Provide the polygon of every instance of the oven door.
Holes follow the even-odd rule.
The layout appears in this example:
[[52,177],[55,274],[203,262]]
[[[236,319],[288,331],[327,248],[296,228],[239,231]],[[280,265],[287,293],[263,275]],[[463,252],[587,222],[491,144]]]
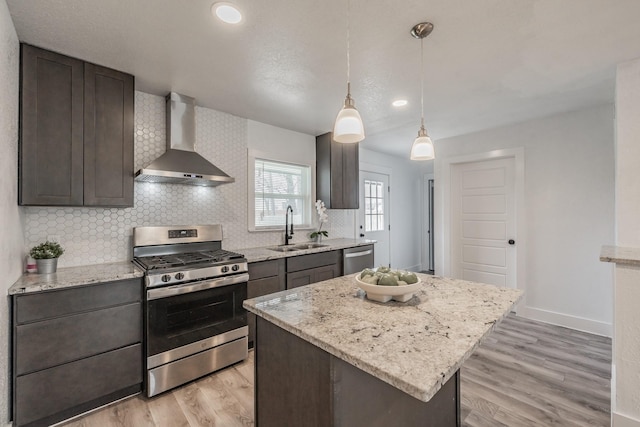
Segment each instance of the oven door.
[[247,297],[247,289],[248,273],[233,276],[187,283],[179,285],[147,290],[147,352],[148,368],[172,361],[196,352],[246,335],[247,317],[246,311],[241,305]]

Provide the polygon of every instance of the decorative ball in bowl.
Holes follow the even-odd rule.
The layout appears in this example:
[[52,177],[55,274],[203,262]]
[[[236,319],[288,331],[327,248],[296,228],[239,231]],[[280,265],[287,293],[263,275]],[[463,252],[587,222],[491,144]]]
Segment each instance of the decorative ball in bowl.
[[421,279],[414,273],[410,272],[390,270],[388,267],[380,267],[376,270],[366,269],[354,276],[356,282],[361,289],[365,291],[368,299],[380,302],[387,302],[392,299],[401,302],[405,302],[410,300],[421,285]]

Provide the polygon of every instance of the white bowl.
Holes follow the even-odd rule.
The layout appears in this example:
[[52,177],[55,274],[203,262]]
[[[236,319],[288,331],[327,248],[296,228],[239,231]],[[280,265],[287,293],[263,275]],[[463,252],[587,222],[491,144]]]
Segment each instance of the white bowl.
[[387,302],[392,299],[396,301],[403,302],[409,301],[413,296],[416,291],[421,287],[421,280],[418,276],[418,282],[413,284],[396,286],[383,286],[367,284],[359,279],[361,273],[357,273],[354,277],[359,287],[366,292],[367,298],[379,302]]

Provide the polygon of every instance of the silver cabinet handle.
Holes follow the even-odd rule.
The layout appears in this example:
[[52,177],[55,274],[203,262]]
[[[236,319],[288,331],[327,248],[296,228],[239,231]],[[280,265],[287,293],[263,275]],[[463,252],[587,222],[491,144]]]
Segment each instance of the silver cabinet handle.
[[357,257],[368,255],[372,253],[372,250],[368,250],[364,251],[345,254],[344,257],[344,258],[348,258]]
[[158,299],[208,289],[246,282],[249,280],[249,274],[242,274],[239,275],[210,280],[206,280],[190,284],[189,283],[162,288],[153,289],[147,291],[147,299],[150,300]]

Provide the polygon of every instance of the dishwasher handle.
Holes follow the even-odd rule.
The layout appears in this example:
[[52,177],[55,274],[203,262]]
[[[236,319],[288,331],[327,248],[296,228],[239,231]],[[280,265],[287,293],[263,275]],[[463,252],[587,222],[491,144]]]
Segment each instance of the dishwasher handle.
[[363,256],[370,255],[372,252],[372,250],[365,250],[367,251],[363,251],[357,252],[344,254],[344,258],[350,258]]

